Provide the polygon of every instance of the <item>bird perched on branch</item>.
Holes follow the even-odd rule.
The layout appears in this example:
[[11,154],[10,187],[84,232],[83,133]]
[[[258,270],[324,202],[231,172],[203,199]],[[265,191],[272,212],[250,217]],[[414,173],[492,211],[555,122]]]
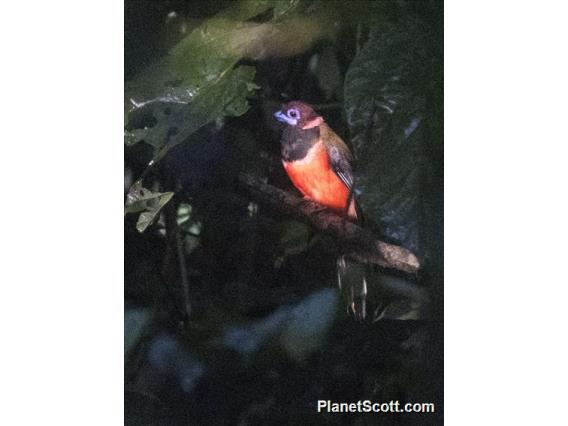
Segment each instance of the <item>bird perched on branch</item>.
[[[305,199],[311,200],[331,209],[355,222],[361,221],[361,214],[355,199],[353,186],[354,182],[352,167],[353,156],[345,143],[308,104],[298,101],[294,101],[286,104],[274,114],[275,118],[286,125],[281,138],[281,152],[283,165],[294,186],[303,194]],[[358,319],[363,319],[366,314],[365,302],[367,291],[364,265],[358,264],[341,255],[337,261],[339,286],[343,289],[349,286],[350,295],[349,300],[350,308]]]

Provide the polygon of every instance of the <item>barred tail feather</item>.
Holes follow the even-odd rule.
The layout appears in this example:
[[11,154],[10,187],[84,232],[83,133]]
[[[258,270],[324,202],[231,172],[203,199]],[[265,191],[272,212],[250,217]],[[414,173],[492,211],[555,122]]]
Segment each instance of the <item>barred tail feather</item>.
[[338,285],[342,293],[346,297],[349,312],[352,313],[355,318],[360,321],[364,320],[366,317],[367,292],[366,269],[365,265],[348,259],[346,255],[338,256],[337,263],[337,273]]

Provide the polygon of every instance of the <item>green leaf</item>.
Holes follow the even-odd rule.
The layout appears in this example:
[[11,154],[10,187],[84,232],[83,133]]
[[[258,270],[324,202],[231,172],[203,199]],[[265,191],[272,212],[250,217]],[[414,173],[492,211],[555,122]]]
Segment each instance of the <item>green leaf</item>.
[[178,208],[177,215],[177,222],[178,226],[184,225],[190,221],[192,212],[193,209],[191,205],[186,203],[181,203]]
[[275,20],[292,15],[303,2],[296,0],[281,1],[269,0],[261,1],[243,1],[235,2],[229,7],[214,17],[205,21],[177,44],[163,60],[155,64],[133,79],[126,82],[125,93],[125,112],[127,119],[129,113],[150,103],[157,102],[174,103],[188,103],[205,87],[220,78],[237,63],[239,59],[245,56],[250,44],[257,45],[264,42],[252,36],[259,34],[253,30],[263,26],[260,24],[244,22],[272,8]]
[[392,240],[414,251],[419,251],[418,234],[426,159],[425,154],[425,125],[431,121],[431,110],[425,107],[432,73],[431,37],[425,24],[408,19],[404,24],[400,23],[393,25],[386,23],[376,25],[372,30],[369,39],[351,64],[345,78],[344,94],[345,108],[353,145],[358,162],[358,176],[357,189],[362,192],[360,199],[365,216],[379,224],[383,234]]
[[[238,116],[244,114],[248,109],[247,96],[253,91],[255,86],[251,84],[255,74],[255,68],[250,66],[240,66],[228,71],[213,84],[207,86],[199,91],[191,103],[168,106],[168,113],[160,117],[155,126],[143,129],[137,129],[127,132],[126,136],[129,143],[134,143],[142,139],[156,148],[158,154],[163,147],[168,150],[187,139],[194,132],[206,124],[226,116]],[[155,159],[160,155],[156,154]]]
[[[125,145],[132,145],[143,140],[155,148],[154,160],[159,160],[169,150],[204,125],[226,116],[240,116],[248,110],[247,97],[260,87],[253,83],[255,67],[242,66],[234,68],[241,58],[258,59],[275,56],[287,56],[302,53],[320,39],[333,37],[337,30],[326,17],[316,17],[314,13],[298,16],[298,12],[303,11],[312,3],[298,0],[277,1],[272,0],[234,2],[218,15],[205,21],[172,48],[168,56],[126,84],[125,97],[125,114],[126,120]],[[266,12],[272,8],[272,20],[265,22],[253,22],[249,19]]]
[[154,192],[142,186],[141,182],[136,182],[131,188],[127,196],[125,207],[125,214],[141,212],[136,227],[139,232],[144,232],[148,226],[154,222],[162,208],[170,201],[174,194],[173,192],[168,192],[162,193],[158,192]]
[[249,19],[280,3],[287,4],[296,2],[290,1],[281,2],[262,0],[264,1],[242,1],[236,2],[213,18],[206,20],[175,46],[165,58],[151,66],[134,78],[126,82],[125,89],[125,111],[127,119],[129,113],[149,103],[155,102],[176,103],[186,103],[191,101],[198,91],[213,81],[235,65],[242,52],[238,51],[232,52],[229,47],[233,31]]

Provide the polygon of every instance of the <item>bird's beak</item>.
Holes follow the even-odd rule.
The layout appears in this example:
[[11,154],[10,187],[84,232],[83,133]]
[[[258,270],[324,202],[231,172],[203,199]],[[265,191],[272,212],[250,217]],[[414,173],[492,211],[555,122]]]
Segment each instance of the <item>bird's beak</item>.
[[289,117],[281,111],[277,111],[274,115],[275,119],[281,122],[283,122],[293,126],[297,124],[297,120],[295,120]]

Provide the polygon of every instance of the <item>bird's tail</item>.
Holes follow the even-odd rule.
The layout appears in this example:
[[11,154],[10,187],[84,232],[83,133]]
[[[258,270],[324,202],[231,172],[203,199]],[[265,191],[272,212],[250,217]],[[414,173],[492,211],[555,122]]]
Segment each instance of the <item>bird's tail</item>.
[[361,321],[365,319],[367,314],[367,281],[366,276],[367,270],[366,265],[351,259],[346,255],[340,255],[337,260],[337,269],[338,285],[342,294],[347,299],[348,310],[356,319]]

